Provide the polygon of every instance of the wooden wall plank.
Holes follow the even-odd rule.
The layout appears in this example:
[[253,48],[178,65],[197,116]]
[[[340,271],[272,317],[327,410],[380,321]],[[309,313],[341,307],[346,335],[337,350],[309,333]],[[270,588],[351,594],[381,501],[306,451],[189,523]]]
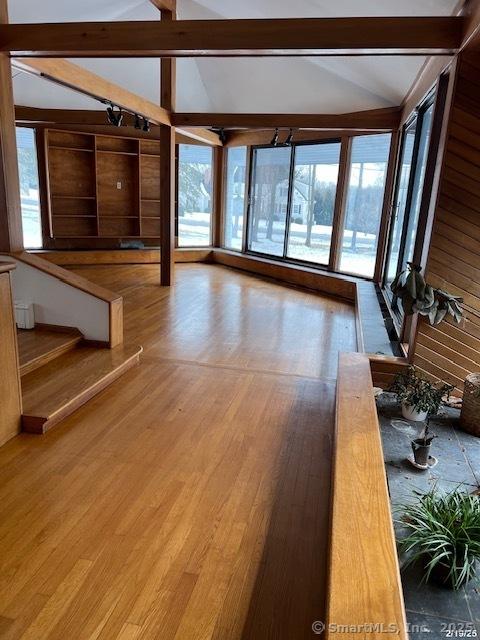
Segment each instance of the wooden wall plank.
[[459,57],[457,68],[458,74],[452,105],[444,158],[444,168],[441,180],[427,267],[427,279],[432,284],[464,298],[464,317],[459,325],[449,318],[437,327],[430,327],[425,320],[419,323],[414,359],[415,364],[434,379],[440,379],[455,385],[458,390],[462,390],[464,378],[470,373],[480,370],[480,119],[480,82],[478,72],[480,68],[480,53],[462,53]]

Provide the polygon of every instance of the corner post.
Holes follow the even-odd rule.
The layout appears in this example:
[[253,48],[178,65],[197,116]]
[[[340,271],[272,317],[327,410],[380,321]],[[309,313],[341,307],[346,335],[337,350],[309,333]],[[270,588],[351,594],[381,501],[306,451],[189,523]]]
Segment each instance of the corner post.
[[[160,232],[160,266],[161,270],[160,281],[161,286],[172,286],[174,278],[175,223],[175,172],[176,168],[175,153],[175,128],[170,126],[160,125],[160,183],[161,187],[160,204],[161,225]],[[161,58],[161,87],[160,96],[161,106],[171,113],[175,110],[176,82],[176,60],[172,58]],[[172,21],[176,19],[176,4],[173,0],[171,9],[161,9],[160,14],[161,20]]]
[[[2,53],[0,57],[0,84],[1,88],[0,95],[0,251],[7,252],[23,251],[23,238],[21,212],[20,189],[16,142],[15,115],[10,58],[8,54]],[[0,0],[0,24],[8,24],[7,0]]]

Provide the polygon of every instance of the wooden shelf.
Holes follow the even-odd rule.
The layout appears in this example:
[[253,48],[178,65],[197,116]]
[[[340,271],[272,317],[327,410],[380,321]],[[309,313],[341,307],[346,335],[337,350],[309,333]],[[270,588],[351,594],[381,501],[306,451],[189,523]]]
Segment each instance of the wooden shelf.
[[94,200],[97,198],[94,196],[85,196],[65,195],[60,195],[52,194],[52,198],[72,199],[79,200]]
[[[79,239],[79,245],[87,248],[94,244],[88,239],[159,237],[161,196],[160,175],[160,141],[60,130],[48,129],[46,133],[47,147],[47,171],[51,194],[49,204],[53,247],[57,238]],[[79,153],[62,153],[71,150]]]
[[92,149],[83,148],[71,147],[54,145],[50,145],[49,148],[52,149],[83,152],[94,153],[94,150]]
[[137,157],[139,155],[135,152],[117,151],[111,150],[97,149],[97,153],[108,154],[116,155],[131,156]]

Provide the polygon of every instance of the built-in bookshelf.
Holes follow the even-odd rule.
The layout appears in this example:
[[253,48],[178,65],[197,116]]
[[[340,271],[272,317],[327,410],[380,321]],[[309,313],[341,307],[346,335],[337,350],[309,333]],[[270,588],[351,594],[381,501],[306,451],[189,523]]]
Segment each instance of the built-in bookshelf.
[[137,238],[160,238],[160,169],[159,165],[160,145],[158,141],[48,129],[46,133],[46,157],[49,197],[49,218],[51,238],[118,238],[122,239]]

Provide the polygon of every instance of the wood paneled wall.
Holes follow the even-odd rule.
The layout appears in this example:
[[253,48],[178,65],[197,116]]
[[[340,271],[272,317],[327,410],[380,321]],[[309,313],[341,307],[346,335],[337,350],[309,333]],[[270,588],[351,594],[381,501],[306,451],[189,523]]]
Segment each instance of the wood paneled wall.
[[473,371],[480,371],[480,54],[465,54],[459,59],[457,80],[451,108],[443,168],[426,272],[427,280],[434,286],[439,287],[464,298],[465,318],[459,326],[449,318],[435,328],[422,320],[419,324],[415,350],[414,363],[433,378],[445,380],[462,391],[464,378]]

